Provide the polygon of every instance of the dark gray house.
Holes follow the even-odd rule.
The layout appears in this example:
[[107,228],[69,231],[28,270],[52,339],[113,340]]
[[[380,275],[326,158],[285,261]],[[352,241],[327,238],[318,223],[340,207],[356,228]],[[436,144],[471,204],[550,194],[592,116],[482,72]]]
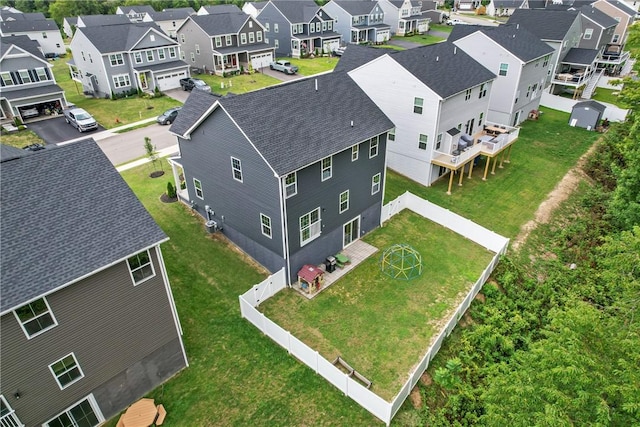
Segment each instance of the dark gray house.
[[211,94],[193,92],[170,129],[178,138],[180,157],[173,159],[174,177],[184,176],[185,187],[178,195],[207,220],[215,221],[217,228],[248,254],[272,272],[285,268],[288,278],[293,281],[299,269],[306,264],[318,264],[379,225],[384,189],[387,132],[395,126],[348,75],[333,73],[284,84],[241,95],[221,98]]
[[320,7],[312,0],[271,0],[258,12],[257,19],[265,28],[266,41],[275,48],[277,56],[287,56],[298,58],[317,51],[327,53],[332,52],[340,47],[342,35],[337,32],[335,25],[335,18],[329,15],[324,9]]
[[[1,280],[0,323],[2,332],[0,402],[0,422],[1,426],[98,426],[188,365],[180,326],[160,246],[169,239],[151,217],[94,141],[89,139],[64,146],[32,152],[2,147],[0,165],[2,214],[0,221]],[[59,197],[62,188],[66,196]]]
[[588,101],[578,102],[573,106],[571,115],[569,121],[570,126],[579,127],[594,131],[599,124],[606,109],[606,106],[595,101],[590,100]]
[[220,13],[189,16],[177,31],[178,38],[185,60],[195,68],[219,75],[238,72],[242,69],[256,69],[268,67],[271,62],[275,60],[274,49],[265,41],[265,29],[256,19],[242,12]]

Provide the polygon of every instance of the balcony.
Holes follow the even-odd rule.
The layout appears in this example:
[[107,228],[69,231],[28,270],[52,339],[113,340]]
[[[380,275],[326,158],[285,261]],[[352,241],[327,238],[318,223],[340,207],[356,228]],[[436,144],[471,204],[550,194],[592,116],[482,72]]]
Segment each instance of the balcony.
[[565,71],[555,74],[552,80],[552,84],[559,84],[567,86],[572,86],[579,87],[583,85],[587,84],[593,73],[592,70],[584,69],[570,69]]

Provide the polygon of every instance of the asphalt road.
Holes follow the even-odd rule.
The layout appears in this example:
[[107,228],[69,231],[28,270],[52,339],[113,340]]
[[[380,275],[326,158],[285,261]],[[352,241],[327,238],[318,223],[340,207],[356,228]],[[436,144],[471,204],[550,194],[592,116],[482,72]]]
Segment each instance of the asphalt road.
[[61,142],[80,138],[81,137],[88,138],[99,132],[104,131],[103,127],[99,126],[97,130],[81,133],[69,124],[66,123],[63,116],[59,114],[59,117],[52,118],[48,118],[45,120],[27,122],[27,127],[38,135],[48,144],[56,144]]
[[154,123],[148,126],[118,134],[111,134],[103,138],[97,138],[96,140],[99,146],[114,166],[117,166],[146,156],[146,151],[144,148],[145,137],[149,137],[152,143],[158,151],[174,147],[177,154],[177,141],[176,136],[170,134],[168,130],[170,126],[164,126]]

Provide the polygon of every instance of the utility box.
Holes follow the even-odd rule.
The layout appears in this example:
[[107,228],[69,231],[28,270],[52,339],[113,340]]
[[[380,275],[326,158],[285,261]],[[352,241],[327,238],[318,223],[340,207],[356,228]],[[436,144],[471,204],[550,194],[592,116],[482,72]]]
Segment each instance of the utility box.
[[208,220],[207,222],[206,220],[205,226],[207,230],[208,233],[215,233],[218,229],[218,225],[216,221],[212,220]]

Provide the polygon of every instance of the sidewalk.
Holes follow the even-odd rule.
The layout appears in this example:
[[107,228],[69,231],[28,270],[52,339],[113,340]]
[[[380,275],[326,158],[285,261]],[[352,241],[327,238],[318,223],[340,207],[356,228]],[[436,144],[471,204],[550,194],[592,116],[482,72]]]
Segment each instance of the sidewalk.
[[[117,171],[120,172],[140,166],[151,161],[147,158],[142,158],[144,159],[139,159],[125,164],[117,167],[116,168]],[[158,151],[158,157],[166,157],[177,154],[179,149],[177,143],[175,146],[169,147]]]
[[119,127],[106,130],[96,133],[94,133],[89,136],[83,136],[75,139],[62,142],[56,144],[61,146],[64,145],[89,138],[93,138],[96,142],[97,141],[108,138],[122,131],[138,126],[156,121],[156,117],[146,119],[125,125]]

